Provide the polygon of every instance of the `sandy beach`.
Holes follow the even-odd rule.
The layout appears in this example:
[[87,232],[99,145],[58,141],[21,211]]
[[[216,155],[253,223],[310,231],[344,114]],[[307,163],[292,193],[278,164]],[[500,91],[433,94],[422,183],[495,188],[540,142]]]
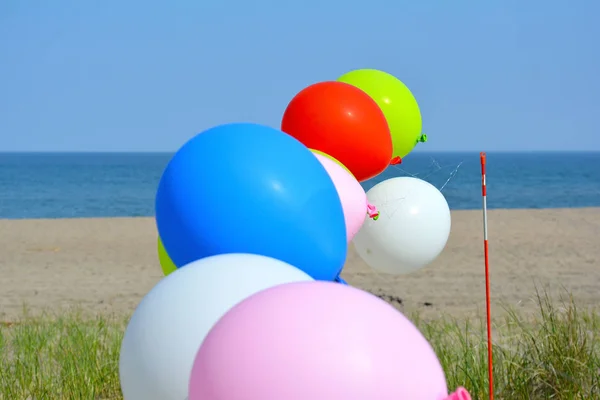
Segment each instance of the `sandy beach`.
[[[15,220],[0,220],[0,320],[10,321],[22,316],[25,309],[32,314],[44,311],[60,312],[63,308],[76,307],[88,312],[131,313],[139,301],[162,277],[156,254],[156,230],[153,218],[110,218],[105,219]],[[536,286],[558,293],[572,292],[580,305],[593,306],[600,305],[600,208],[582,209],[530,210],[492,210],[489,215],[489,226],[493,300],[498,313],[502,304],[531,308]],[[350,249],[343,276],[350,284],[383,296],[407,313],[419,311],[429,316],[445,313],[460,316],[481,311],[484,306],[484,278],[481,215],[480,211],[453,211],[451,237],[444,252],[433,264],[422,270],[407,276],[385,276],[374,272]]]

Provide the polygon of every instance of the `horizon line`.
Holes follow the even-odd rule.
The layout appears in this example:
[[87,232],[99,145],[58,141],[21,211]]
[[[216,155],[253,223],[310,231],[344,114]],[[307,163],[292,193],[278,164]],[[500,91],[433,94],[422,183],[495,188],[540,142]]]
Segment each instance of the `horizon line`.
[[[57,154],[55,155],[64,154],[133,154],[146,155],[173,154],[177,152],[177,150],[171,151],[158,151],[136,150],[113,150],[109,151],[103,150],[0,150],[0,154]],[[600,149],[596,150],[480,150],[444,150],[416,151],[412,154],[429,154],[436,153],[457,154],[476,153],[485,152],[491,154],[524,153],[600,153]]]

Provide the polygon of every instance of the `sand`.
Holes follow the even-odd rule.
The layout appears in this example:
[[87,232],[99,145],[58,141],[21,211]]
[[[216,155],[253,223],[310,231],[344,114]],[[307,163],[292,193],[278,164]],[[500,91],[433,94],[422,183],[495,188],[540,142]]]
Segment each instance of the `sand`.
[[[156,254],[156,231],[153,218],[110,218],[102,219],[23,220],[0,220],[0,321],[11,321],[23,315],[25,308],[28,313],[57,312],[73,307],[90,313],[104,312],[129,315],[140,300],[162,277]],[[582,209],[530,210],[494,210],[489,212],[489,226],[492,278],[492,296],[495,312],[501,312],[501,305],[532,308],[536,286],[558,294],[571,292],[582,306],[600,306],[600,208]],[[343,276],[350,284],[380,295],[407,313],[418,311],[427,316],[450,314],[458,317],[483,311],[485,301],[481,213],[477,211],[453,211],[452,216],[452,233],[445,250],[433,264],[415,273],[404,276],[392,276],[375,273],[350,249]]]

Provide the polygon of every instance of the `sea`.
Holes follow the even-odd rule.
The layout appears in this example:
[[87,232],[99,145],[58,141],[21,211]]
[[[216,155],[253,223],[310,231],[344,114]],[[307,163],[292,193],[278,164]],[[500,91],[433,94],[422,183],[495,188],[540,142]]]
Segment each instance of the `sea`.
[[[106,217],[154,216],[154,200],[159,179],[172,154],[162,153],[0,153],[0,219]],[[489,208],[524,209],[600,207],[600,152],[560,153],[492,153],[487,153],[487,196]],[[428,181],[443,192],[451,209],[481,209],[481,173],[479,153],[413,153],[406,157],[400,166],[392,166],[375,178],[362,183],[366,190],[383,180],[399,176],[413,176]]]

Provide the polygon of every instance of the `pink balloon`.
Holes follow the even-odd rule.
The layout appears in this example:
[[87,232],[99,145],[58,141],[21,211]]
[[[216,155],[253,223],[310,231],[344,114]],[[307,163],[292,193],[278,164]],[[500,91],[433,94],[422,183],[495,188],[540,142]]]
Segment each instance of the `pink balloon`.
[[341,201],[345,219],[347,236],[347,240],[349,243],[359,230],[363,224],[367,214],[367,197],[365,191],[355,177],[340,165],[329,158],[315,152],[314,154],[326,170],[331,178],[336,188]]
[[442,400],[448,396],[444,372],[431,346],[414,325],[402,314],[379,298],[359,289],[330,282],[315,281],[280,285],[255,294],[234,307],[213,327],[198,351],[191,374],[189,400],[255,400],[259,399],[312,400]]

